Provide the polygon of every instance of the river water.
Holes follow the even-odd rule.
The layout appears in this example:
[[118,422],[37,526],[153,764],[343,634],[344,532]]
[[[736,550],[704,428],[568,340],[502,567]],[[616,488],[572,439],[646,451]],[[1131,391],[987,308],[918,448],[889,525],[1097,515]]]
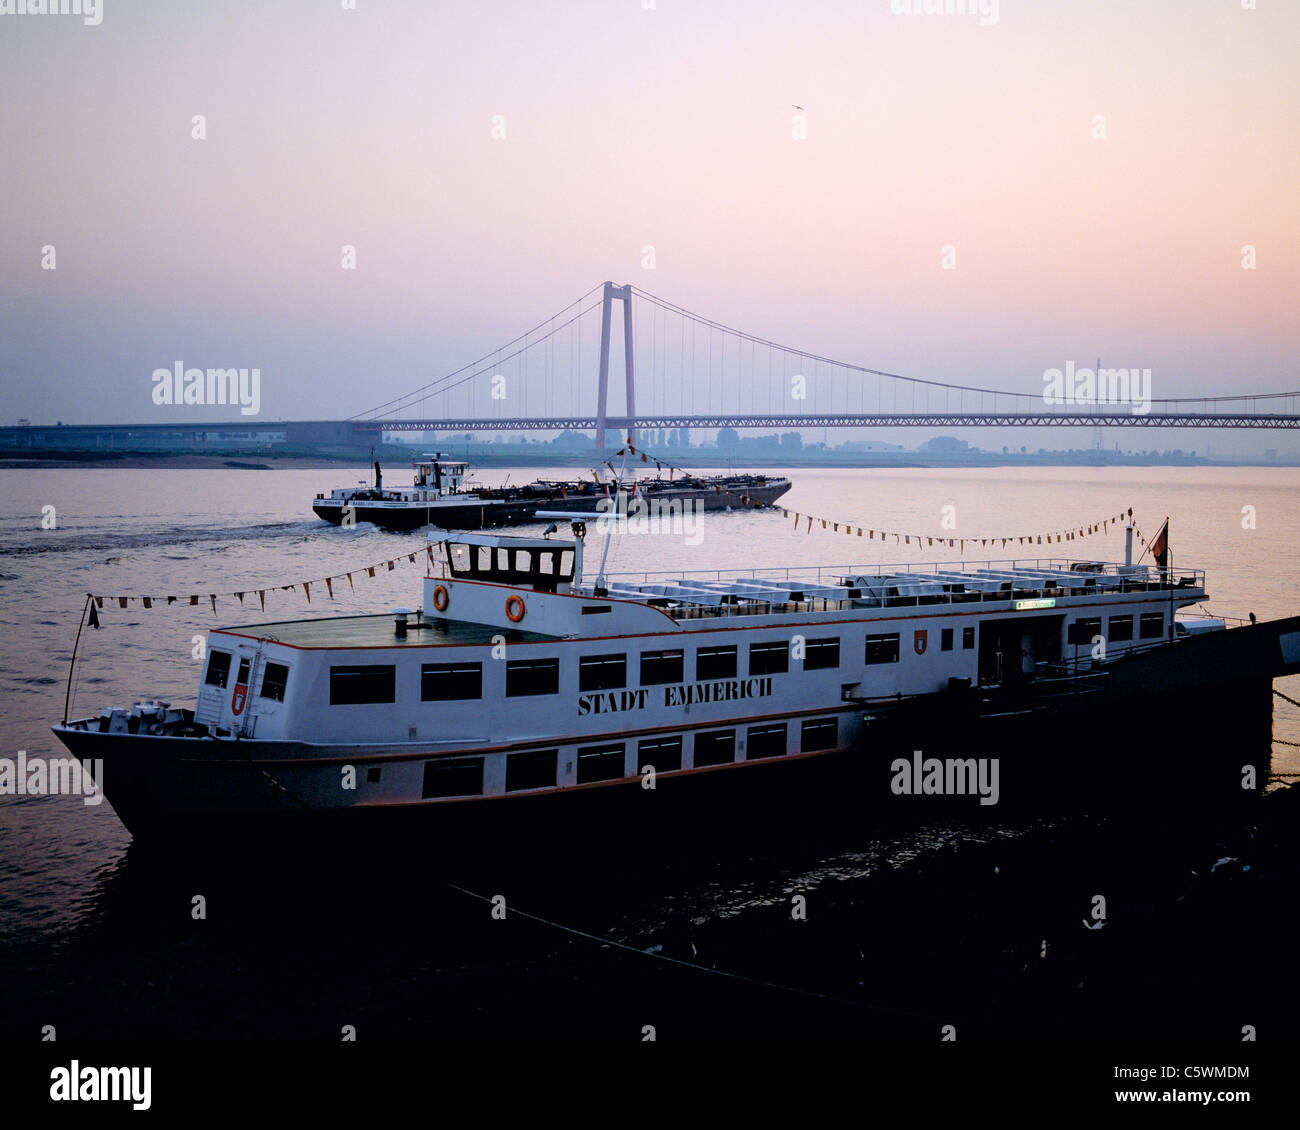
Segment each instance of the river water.
[[[577,940],[519,924],[511,943],[448,925],[463,918],[466,907],[412,883],[407,859],[333,885],[299,858],[291,873],[270,860],[254,874],[205,870],[201,881],[227,898],[208,935],[195,939],[189,882],[135,852],[108,804],[87,807],[78,797],[0,797],[0,952],[27,975],[0,1035],[31,1035],[46,1022],[83,1035],[319,1035],[334,1039],[340,1024],[367,1007],[385,1033],[428,1035],[432,1005],[404,1009],[403,1002],[435,985],[440,997],[458,1002],[444,1017],[448,1030],[528,1035],[534,1016],[552,1013],[536,1000],[526,1022],[510,1013],[501,985],[537,985],[526,971],[544,967],[554,992],[592,960]],[[164,597],[152,610],[105,600],[101,630],[83,632],[72,706],[74,717],[149,697],[191,706],[198,682],[197,637],[212,626],[419,606],[422,535],[332,527],[311,515],[312,496],[358,479],[361,470],[69,469],[0,471],[6,505],[0,524],[0,757],[63,755],[48,727],[62,716],[69,659],[86,593]],[[1089,525],[1131,509],[1148,538],[1169,515],[1175,570],[1205,569],[1212,615],[1272,619],[1298,611],[1291,583],[1300,571],[1300,470],[1275,468],[1042,468],[1027,469],[789,470],[795,486],[780,502],[792,511],[872,529],[971,539],[1013,537]],[[737,851],[727,860],[661,857],[644,893],[573,891],[534,907],[640,949],[676,938],[688,960],[696,944],[681,932],[777,904],[794,888],[812,891],[951,846],[1017,836],[1028,827],[945,820],[887,833],[865,827],[835,839]],[[611,541],[608,571],[954,560],[960,551],[851,537],[769,512],[706,513],[698,531],[619,535]],[[1123,534],[1112,525],[1108,534],[1057,546],[976,551],[968,540],[966,557],[1065,556],[1121,560]],[[1277,699],[1273,771],[1284,781],[1300,771],[1300,710]],[[485,482],[572,477],[572,469],[504,469],[480,472]],[[279,586],[335,575],[333,595],[313,584],[311,602]],[[355,960],[362,966],[326,987],[321,970]],[[1300,678],[1276,686],[1300,700]],[[258,609],[257,589],[266,589],[266,616]],[[590,537],[588,570],[601,541]]]

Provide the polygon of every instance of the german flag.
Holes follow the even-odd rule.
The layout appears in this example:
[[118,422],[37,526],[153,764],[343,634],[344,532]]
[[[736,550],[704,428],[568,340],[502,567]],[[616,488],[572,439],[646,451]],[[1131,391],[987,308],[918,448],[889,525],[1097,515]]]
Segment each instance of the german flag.
[[1151,542],[1149,548],[1158,568],[1163,571],[1168,568],[1169,544],[1168,546],[1169,519],[1167,518],[1160,531]]

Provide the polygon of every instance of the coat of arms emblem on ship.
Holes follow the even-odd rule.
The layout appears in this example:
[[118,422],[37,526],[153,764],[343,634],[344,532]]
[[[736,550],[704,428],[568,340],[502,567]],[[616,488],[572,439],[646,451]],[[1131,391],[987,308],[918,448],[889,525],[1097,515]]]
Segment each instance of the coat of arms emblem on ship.
[[928,630],[916,630],[914,633],[914,649],[917,655],[925,654],[927,647]]

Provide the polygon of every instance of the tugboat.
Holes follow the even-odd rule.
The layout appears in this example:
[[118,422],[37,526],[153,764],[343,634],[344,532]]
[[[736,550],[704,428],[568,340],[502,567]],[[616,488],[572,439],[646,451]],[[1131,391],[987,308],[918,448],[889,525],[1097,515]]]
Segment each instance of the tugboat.
[[696,816],[745,808],[751,787],[765,786],[802,807],[848,793],[846,774],[888,775],[890,745],[882,738],[895,711],[913,719],[903,738],[921,745],[934,721],[958,711],[965,725],[1021,714],[1029,724],[1016,748],[1037,772],[1057,751],[1044,719],[1072,710],[1070,729],[1098,728],[1089,748],[1137,761],[1141,746],[1116,719],[1126,704],[1143,711],[1158,692],[1177,689],[1204,703],[1233,681],[1268,700],[1272,677],[1300,671],[1300,619],[1185,634],[1175,612],[1206,598],[1204,573],[1131,562],[1132,526],[1124,564],[1048,559],[894,567],[767,566],[689,574],[585,575],[583,520],[573,520],[571,538],[462,533],[432,538],[420,609],[212,629],[193,708],[152,700],[57,724],[52,731],[84,763],[102,762],[102,787],[119,818],[137,837],[191,835],[208,826],[298,828],[308,819],[346,826],[391,827],[410,815],[431,831],[519,830],[518,819],[535,814],[550,829],[573,828],[618,804],[643,805],[649,779],[659,793],[689,798]]
[[389,530],[406,531],[429,526],[445,529],[471,530],[522,524],[533,520],[539,509],[594,514],[605,508],[627,511],[636,498],[651,506],[715,510],[769,505],[792,487],[788,478],[760,475],[645,477],[621,488],[594,475],[591,479],[570,481],[541,480],[520,486],[480,487],[466,485],[467,463],[433,454],[415,462],[413,486],[384,489],[380,464],[375,462],[375,485],[333,489],[329,496],[318,494],[311,505],[316,515],[336,525],[368,522]]

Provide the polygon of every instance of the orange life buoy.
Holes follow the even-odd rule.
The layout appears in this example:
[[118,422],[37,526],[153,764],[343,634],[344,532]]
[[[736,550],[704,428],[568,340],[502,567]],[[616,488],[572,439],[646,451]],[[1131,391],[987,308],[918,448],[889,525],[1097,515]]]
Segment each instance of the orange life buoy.
[[432,602],[435,609],[440,612],[445,611],[449,603],[449,597],[447,591],[444,586],[440,585],[435,587],[432,598]]
[[512,595],[505,601],[505,608],[506,614],[509,620],[516,623],[522,619],[525,613],[525,606],[522,598],[517,595]]

